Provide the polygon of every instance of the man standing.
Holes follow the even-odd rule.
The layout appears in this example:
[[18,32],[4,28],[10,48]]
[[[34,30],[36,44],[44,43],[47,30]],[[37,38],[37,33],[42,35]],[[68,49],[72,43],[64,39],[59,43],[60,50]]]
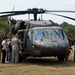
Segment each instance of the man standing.
[[17,33],[12,40],[11,42],[12,48],[12,63],[16,63],[16,65],[19,61],[19,57],[20,45],[21,43],[19,39],[19,35]]

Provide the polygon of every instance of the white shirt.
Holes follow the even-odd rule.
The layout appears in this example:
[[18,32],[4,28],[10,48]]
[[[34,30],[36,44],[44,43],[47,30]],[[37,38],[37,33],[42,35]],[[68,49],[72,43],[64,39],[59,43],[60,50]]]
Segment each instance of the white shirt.
[[3,46],[2,50],[6,50],[4,47],[4,43],[6,46],[7,47],[8,47],[7,43],[4,39],[2,42],[2,48]]

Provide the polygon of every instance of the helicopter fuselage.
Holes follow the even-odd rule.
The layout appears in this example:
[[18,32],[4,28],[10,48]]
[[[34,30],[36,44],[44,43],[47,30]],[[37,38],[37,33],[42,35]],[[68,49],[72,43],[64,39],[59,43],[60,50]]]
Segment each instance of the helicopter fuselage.
[[[52,32],[53,33],[49,33],[47,32],[46,34],[45,31],[46,31],[45,28],[47,28],[47,27],[43,28],[45,27],[41,27],[39,28],[40,27],[34,28],[34,33],[36,29],[37,30],[38,29],[38,31],[36,31],[36,33],[31,35],[30,31],[29,34],[30,32],[29,37],[32,37],[30,38],[29,39],[28,46],[28,50],[32,56],[54,56],[63,55],[63,56],[67,54],[69,50],[69,44],[65,34],[62,35],[60,32],[60,34],[54,33],[53,32],[55,32],[55,29],[60,30],[62,29],[58,27],[53,27],[55,26],[49,28],[49,26],[48,28],[50,31],[53,30]],[[48,33],[49,35],[50,36],[45,35]],[[32,32],[33,34],[33,31],[31,28]]]
[[69,43],[66,35],[62,29],[61,27],[57,26],[53,26],[50,21],[31,21],[27,23],[27,25],[26,29],[24,29],[18,30],[18,34],[20,35],[21,39],[24,43],[23,50],[24,48],[24,52],[28,53],[29,56],[38,57],[53,56],[57,56],[59,60],[63,60],[65,57],[66,56],[68,55],[69,51]]

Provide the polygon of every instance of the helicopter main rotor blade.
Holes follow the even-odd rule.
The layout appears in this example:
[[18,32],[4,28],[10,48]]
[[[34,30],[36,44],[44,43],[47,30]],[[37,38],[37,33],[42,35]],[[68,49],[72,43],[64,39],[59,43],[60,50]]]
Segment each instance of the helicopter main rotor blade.
[[63,10],[47,10],[35,8],[31,9],[29,9],[22,11],[12,11],[0,12],[0,14],[4,14],[11,13],[16,13],[14,14],[23,13],[32,14],[37,13],[37,14],[49,12],[60,12],[71,13],[75,13],[75,11]]
[[14,13],[12,14],[0,15],[0,19],[1,17],[5,17],[12,16],[19,15],[21,14],[16,14]]
[[[75,21],[75,18],[70,17],[58,14],[51,13],[47,13],[49,14],[58,16],[62,17],[73,20]],[[0,19],[2,17],[12,16],[25,14],[26,13],[21,13],[15,14],[17,13],[12,13],[12,14],[0,15]]]
[[10,16],[21,15],[26,13],[19,13],[17,14],[14,13],[10,14],[0,15],[0,19],[2,17],[6,17]]
[[19,14],[33,14],[37,13],[35,14],[45,13],[45,10],[36,8],[32,8],[34,9],[28,9],[25,11],[12,11],[0,12],[0,14],[7,14],[12,13],[17,14],[21,13]]
[[14,14],[23,13],[30,13],[27,11],[8,11],[6,12],[0,12],[0,14],[7,14],[16,13]]
[[1,17],[12,16],[16,15],[29,14],[33,14],[34,16],[34,20],[37,20],[37,14],[49,13],[53,15],[59,16],[62,17],[73,20],[75,21],[75,18],[70,17],[58,14],[50,13],[52,12],[62,12],[71,13],[75,13],[75,11],[71,11],[59,10],[47,10],[35,8],[31,9],[27,9],[26,11],[10,11],[4,12],[0,12],[0,14],[3,14],[1,15],[0,16]]
[[75,11],[63,10],[44,10],[47,12],[56,12],[67,13],[75,13]]
[[51,13],[48,14],[59,16],[62,17],[72,20],[74,20],[75,22],[75,18],[70,17],[63,15]]

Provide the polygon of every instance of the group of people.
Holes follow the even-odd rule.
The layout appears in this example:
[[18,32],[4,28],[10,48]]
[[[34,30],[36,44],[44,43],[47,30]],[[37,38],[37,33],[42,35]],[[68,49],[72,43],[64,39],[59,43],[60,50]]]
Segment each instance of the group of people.
[[5,63],[6,59],[8,62],[9,63],[18,63],[19,61],[19,54],[21,42],[20,42],[18,34],[17,34],[14,36],[13,37],[11,40],[6,37],[3,38],[1,45],[2,45],[1,52],[2,52],[1,55],[1,62],[4,63]]

